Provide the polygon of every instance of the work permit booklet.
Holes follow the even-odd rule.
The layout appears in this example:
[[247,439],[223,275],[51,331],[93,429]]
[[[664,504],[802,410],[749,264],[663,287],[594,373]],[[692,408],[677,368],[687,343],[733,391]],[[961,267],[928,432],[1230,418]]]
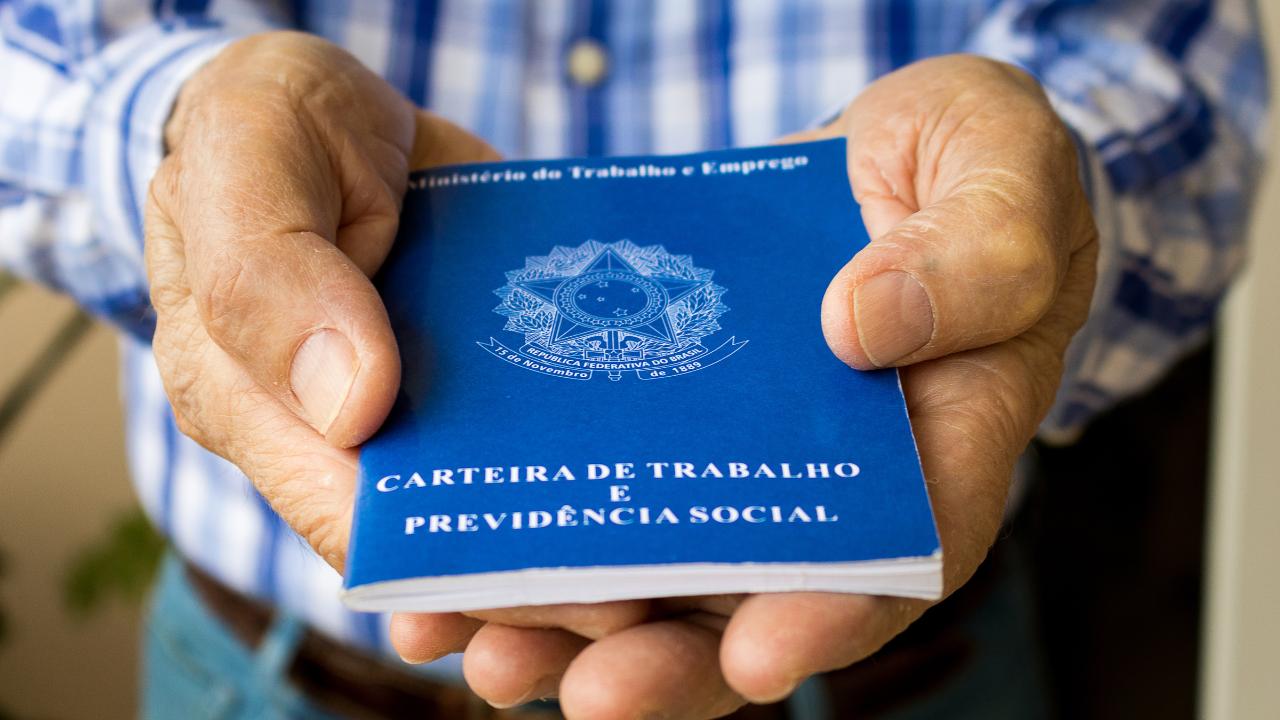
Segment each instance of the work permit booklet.
[[399,343],[403,369],[402,392],[384,428],[363,447],[345,594],[348,606],[369,611],[449,611],[541,604],[740,592],[825,591],[938,598],[942,588],[940,546],[896,370],[859,372],[833,357],[820,331],[820,301],[833,274],[868,240],[848,183],[843,140],[670,156],[508,162],[439,168],[412,176],[396,246],[376,279]]

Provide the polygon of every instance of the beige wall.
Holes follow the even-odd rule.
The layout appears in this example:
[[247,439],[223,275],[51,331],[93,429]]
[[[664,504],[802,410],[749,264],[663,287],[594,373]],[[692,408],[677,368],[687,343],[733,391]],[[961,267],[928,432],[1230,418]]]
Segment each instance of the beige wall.
[[[1251,263],[1243,281],[1237,285],[1224,313],[1218,372],[1213,493],[1210,519],[1208,598],[1206,617],[1202,715],[1210,720],[1275,720],[1280,714],[1280,430],[1280,242],[1280,123],[1272,122],[1271,151],[1273,161],[1253,223]],[[1272,45],[1271,58],[1273,105],[1280,100],[1280,49],[1274,39],[1280,37],[1280,2],[1262,2],[1265,29]]]
[[[6,557],[6,572],[0,579],[0,605],[9,617],[9,637],[0,647],[0,707],[20,717],[61,720],[129,718],[134,714],[138,624],[137,612],[117,602],[84,622],[76,622],[64,610],[61,590],[68,564],[77,552],[104,536],[110,520],[133,505],[126,472],[117,385],[117,364],[114,335],[104,327],[95,327],[28,409],[0,450],[0,549]],[[0,304],[0,388],[6,389],[74,309],[69,301],[31,286],[21,286]]]

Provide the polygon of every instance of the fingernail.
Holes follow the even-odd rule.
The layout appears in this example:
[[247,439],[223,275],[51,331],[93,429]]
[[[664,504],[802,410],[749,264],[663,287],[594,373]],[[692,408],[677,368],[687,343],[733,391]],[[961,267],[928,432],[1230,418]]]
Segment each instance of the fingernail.
[[808,677],[803,675],[789,680],[782,690],[767,698],[758,698],[755,700],[766,704],[771,703],[779,702],[791,696],[795,691]]
[[899,271],[889,271],[875,276],[858,287],[853,296],[854,312],[858,335],[863,349],[872,363],[879,367],[888,366],[924,346],[932,336],[934,327],[933,311],[929,298],[922,285],[909,274]]
[[355,355],[353,346],[343,335],[333,330],[321,330],[313,334],[299,347],[294,356],[290,373],[290,386],[301,404],[307,420],[322,434],[326,433],[343,406],[355,377]]
[[543,676],[533,682],[516,700],[507,702],[500,702],[486,699],[485,701],[492,707],[499,710],[505,710],[529,703],[537,699],[539,687],[552,676]]

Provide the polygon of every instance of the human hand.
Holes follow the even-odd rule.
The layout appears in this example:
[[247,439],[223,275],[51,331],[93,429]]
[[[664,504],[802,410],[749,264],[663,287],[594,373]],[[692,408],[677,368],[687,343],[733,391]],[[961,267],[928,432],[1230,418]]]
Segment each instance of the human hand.
[[[1033,79],[1010,66],[975,57],[949,56],[917,63],[874,82],[830,126],[789,140],[843,137],[848,141],[849,177],[872,241],[834,277],[821,307],[823,330],[834,354],[857,369],[902,366],[902,381],[944,550],[945,595],[964,584],[982,562],[1000,526],[1013,466],[1049,407],[1061,377],[1064,350],[1087,316],[1094,280],[1097,240],[1090,210],[1078,178],[1078,161],[1073,141]],[[500,706],[558,694],[566,717],[599,719],[648,717],[703,718],[726,714],[747,701],[768,702],[784,698],[808,675],[846,666],[870,655],[921,615],[932,603],[897,598],[815,593],[786,593],[657,601],[652,621],[630,626],[591,642],[555,627],[511,627],[538,624],[519,610],[485,616],[496,621],[480,629],[467,647],[464,665],[468,682],[483,697]]]
[[[158,322],[153,351],[180,430],[240,467],[274,508],[330,565],[343,570],[356,480],[356,447],[380,426],[393,403],[400,377],[398,350],[381,299],[369,280],[392,246],[410,170],[444,163],[498,159],[495,151],[463,130],[416,108],[354,58],[322,39],[298,33],[269,33],[233,43],[185,84],[166,130],[168,154],[152,182],[146,217],[146,260]],[[471,632],[479,623],[456,614],[435,616],[428,630],[438,643]]]

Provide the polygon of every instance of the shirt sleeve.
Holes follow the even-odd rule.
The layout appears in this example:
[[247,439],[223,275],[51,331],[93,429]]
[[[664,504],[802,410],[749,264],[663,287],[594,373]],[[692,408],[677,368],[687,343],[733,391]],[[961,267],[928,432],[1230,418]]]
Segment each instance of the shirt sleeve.
[[[250,33],[288,25],[288,13],[260,2],[184,3],[134,1],[66,3],[0,2],[0,265],[18,275],[71,295],[85,308],[148,340],[154,327],[142,256],[142,212],[149,182],[163,156],[163,128],[177,94],[185,80],[233,39]],[[209,8],[227,8],[222,18]],[[174,7],[197,9],[180,13]]]
[[1040,80],[1055,108],[1076,136],[1084,179],[1100,234],[1099,277],[1090,317],[1068,350],[1063,386],[1039,434],[1049,442],[1067,442],[1077,436],[1091,417],[1156,382],[1182,355],[1205,341],[1230,281],[1244,260],[1246,227],[1261,168],[1268,100],[1266,71],[1256,8],[1249,0],[1194,1],[1020,0],[1000,2],[972,38],[969,51],[1022,66]]

